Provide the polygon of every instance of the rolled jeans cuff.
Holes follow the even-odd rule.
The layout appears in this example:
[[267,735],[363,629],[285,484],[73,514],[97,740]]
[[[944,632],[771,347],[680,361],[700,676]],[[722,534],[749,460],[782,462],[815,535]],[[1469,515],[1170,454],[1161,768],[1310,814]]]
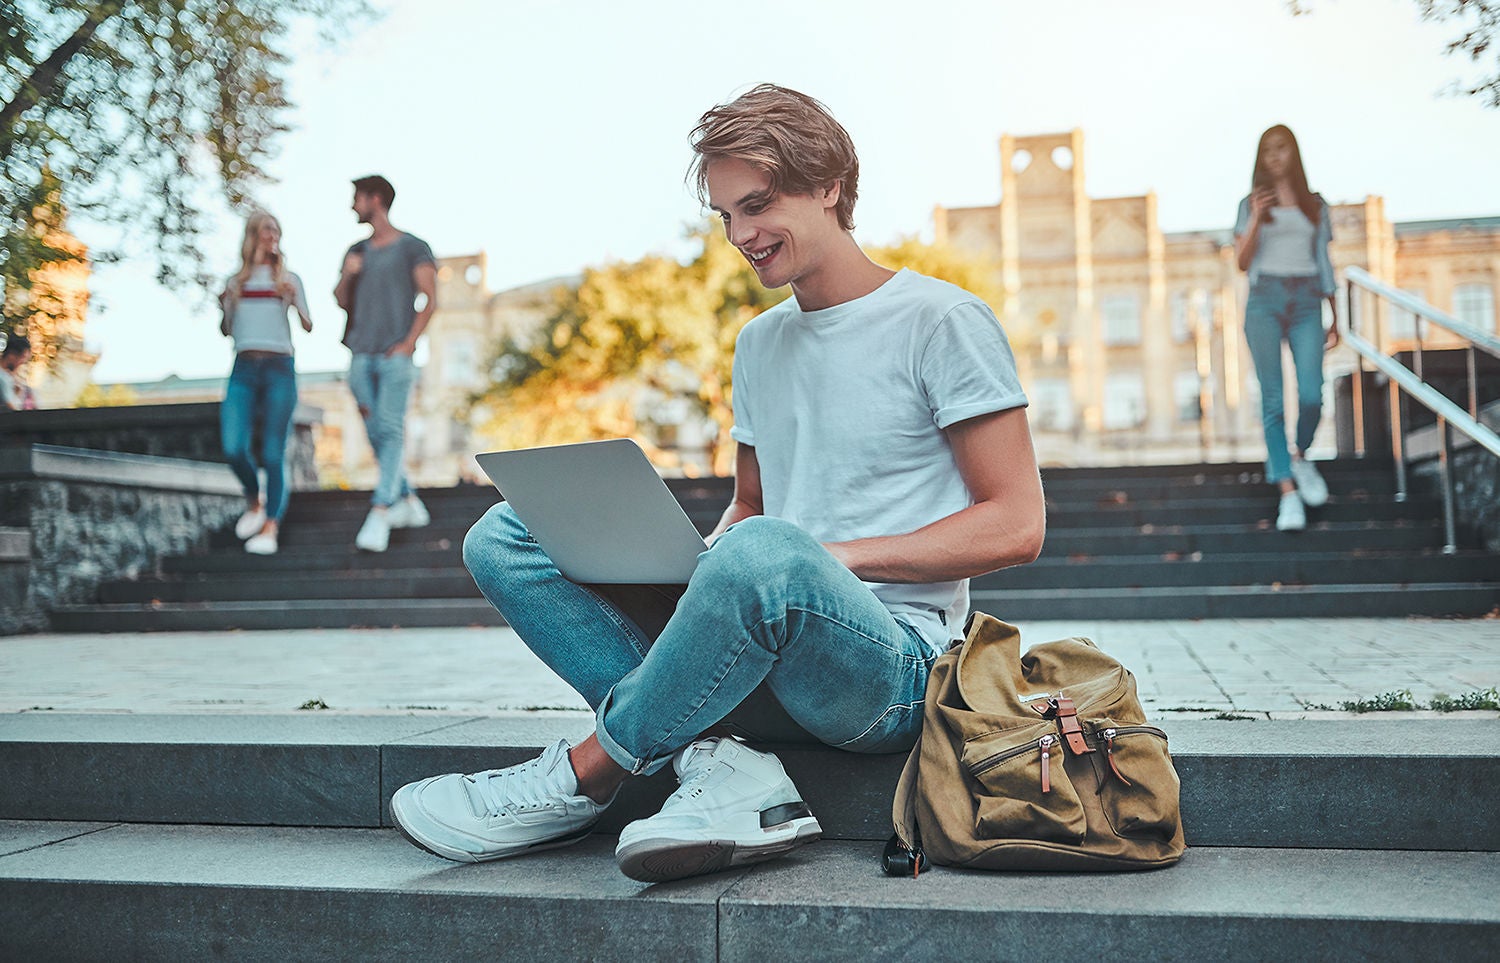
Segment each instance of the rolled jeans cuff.
[[596,736],[601,746],[615,763],[633,775],[651,775],[661,770],[669,764],[674,753],[657,759],[642,759],[635,756],[610,735],[605,725],[605,716],[612,706],[615,689],[611,688],[602,701],[596,713]]

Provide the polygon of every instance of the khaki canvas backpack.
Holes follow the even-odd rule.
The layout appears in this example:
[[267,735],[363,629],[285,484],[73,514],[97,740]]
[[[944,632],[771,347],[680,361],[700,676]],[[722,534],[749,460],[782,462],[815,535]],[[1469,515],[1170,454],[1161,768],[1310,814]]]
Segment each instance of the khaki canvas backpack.
[[1147,724],[1132,674],[1087,639],[1075,638],[1038,644],[1021,655],[1018,629],[982,613],[975,613],[968,623],[965,641],[937,659],[928,682],[923,732],[901,775],[892,811],[896,832],[882,861],[891,875],[916,875],[927,859],[949,866],[995,870],[1121,870],[1159,868],[1174,864],[1186,849],[1179,811],[1179,783],[1162,729]]

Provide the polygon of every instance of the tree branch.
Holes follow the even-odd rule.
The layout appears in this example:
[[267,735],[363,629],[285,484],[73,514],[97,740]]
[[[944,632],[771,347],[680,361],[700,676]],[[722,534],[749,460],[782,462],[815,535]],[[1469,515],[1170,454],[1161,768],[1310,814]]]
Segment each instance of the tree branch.
[[101,25],[121,11],[124,0],[105,0],[89,10],[84,20],[70,37],[57,46],[45,61],[36,66],[31,75],[19,87],[14,97],[0,109],[0,138],[8,139],[8,135],[22,115],[51,94],[68,62],[88,43]]

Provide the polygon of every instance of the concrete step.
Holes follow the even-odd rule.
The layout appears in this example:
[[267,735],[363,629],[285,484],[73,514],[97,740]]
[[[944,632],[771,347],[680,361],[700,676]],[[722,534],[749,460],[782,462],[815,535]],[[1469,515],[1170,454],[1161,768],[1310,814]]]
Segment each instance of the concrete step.
[[1153,556],[1129,556],[1071,557],[1046,555],[1032,563],[975,578],[971,584],[972,590],[1053,588],[1166,587],[1249,585],[1273,586],[1382,583],[1481,582],[1500,574],[1500,559],[1489,553],[1470,550],[1449,556],[1431,548],[1426,551],[1350,553],[1312,551],[1279,555],[1265,553],[1212,555],[1169,553]]
[[[1313,552],[1292,555],[1244,554],[1214,556],[1174,553],[1152,556],[1045,556],[1031,564],[976,578],[972,584],[974,590],[1004,589],[1228,585],[1354,584],[1411,581],[1482,581],[1496,570],[1495,556],[1473,551],[1451,555],[1430,549],[1423,552],[1384,552],[1364,554]],[[458,565],[427,568],[300,572],[289,578],[286,573],[243,572],[149,578],[138,581],[108,583],[100,588],[99,601],[106,604],[122,603],[337,599],[344,598],[479,598],[479,593],[469,572]]]
[[296,599],[276,598],[251,601],[156,602],[59,606],[51,614],[52,632],[214,631],[269,629],[498,626],[506,623],[482,597],[468,598],[394,598]]
[[45,960],[192,959],[555,959],[711,961],[1037,959],[1077,946],[1115,958],[1167,961],[1297,959],[1328,961],[1490,957],[1500,938],[1497,854],[1270,849],[1193,848],[1174,869],[1142,874],[997,874],[936,869],[916,880],[884,878],[877,869],[881,843],[822,841],[760,866],[648,887],[618,873],[609,836],[596,836],[572,847],[476,866],[445,863],[412,847],[393,830],[45,824],[0,827],[0,936],[7,958]]
[[1500,606],[1500,581],[1481,582],[1296,585],[1285,584],[1119,588],[983,589],[970,592],[972,607],[1013,621],[1094,618],[1117,619],[1164,619],[1337,617],[1484,616]]
[[[402,784],[437,773],[498,768],[531,758],[562,737],[577,742],[593,728],[588,715],[531,713],[481,717],[438,715],[153,715],[26,713],[0,717],[0,819],[349,827],[388,827],[388,797]],[[1500,785],[1500,748],[1493,719],[1380,719],[1362,720],[1162,721],[1181,780],[1182,811],[1188,840],[1192,845],[1500,851],[1500,808],[1489,804],[1494,785]],[[773,746],[830,838],[881,841],[889,837],[891,797],[905,755],[860,756],[819,746]],[[600,826],[609,832],[656,810],[676,784],[667,770],[649,779],[630,781]]]

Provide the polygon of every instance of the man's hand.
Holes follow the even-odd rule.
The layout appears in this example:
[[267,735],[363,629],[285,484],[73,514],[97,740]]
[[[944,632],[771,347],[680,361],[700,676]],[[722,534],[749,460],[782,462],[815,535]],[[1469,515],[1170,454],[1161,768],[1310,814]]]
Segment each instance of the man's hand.
[[398,355],[413,355],[416,344],[415,339],[405,338],[390,347],[385,353],[386,358]]
[[363,265],[363,260],[361,255],[354,252],[347,253],[342,268],[342,274],[352,277],[360,273]]

